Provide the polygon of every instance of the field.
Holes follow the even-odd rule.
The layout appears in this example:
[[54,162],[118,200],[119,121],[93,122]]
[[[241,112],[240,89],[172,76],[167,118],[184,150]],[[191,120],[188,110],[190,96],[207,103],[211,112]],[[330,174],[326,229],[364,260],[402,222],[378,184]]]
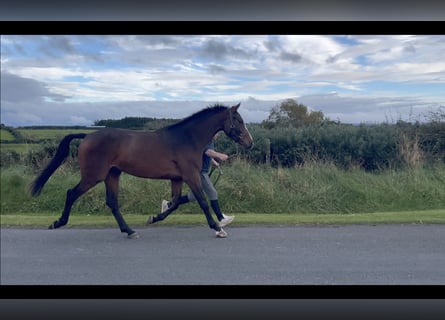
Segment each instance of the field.
[[90,133],[96,131],[96,129],[19,129],[17,130],[25,140],[31,140],[35,141],[40,140],[55,140],[53,139],[59,140],[64,136],[68,134],[75,133]]
[[24,155],[30,151],[34,151],[41,148],[41,143],[45,141],[58,141],[66,135],[72,133],[90,133],[96,131],[97,129],[84,128],[62,129],[58,128],[54,129],[37,129],[19,128],[15,130],[19,136],[19,141],[10,131],[3,129],[0,130],[0,140],[5,143],[1,143],[1,152],[16,152],[22,155]]
[[12,141],[16,138],[11,134],[12,133],[4,129],[0,129],[0,140],[11,141]]
[[20,154],[25,154],[29,152],[29,151],[38,150],[41,146],[40,144],[36,143],[9,143],[7,144],[1,144],[1,152],[7,152],[14,151]]
[[[243,159],[236,159],[222,165],[222,173],[217,185],[221,206],[225,213],[237,215],[237,224],[263,223],[268,224],[294,224],[307,223],[311,224],[376,223],[445,223],[445,164],[441,164],[368,172],[359,168],[342,169],[326,160],[288,168],[253,164]],[[21,157],[10,160],[7,166],[2,157],[1,184],[1,225],[46,225],[59,216],[64,204],[66,191],[79,182],[79,172],[74,158],[61,166],[50,179],[39,197],[31,198],[27,192],[27,187],[47,162],[49,158],[36,158],[37,154],[46,157],[46,152],[29,152],[41,149],[42,143],[1,143],[2,155],[10,150],[20,153]],[[168,199],[170,192],[169,181],[142,179],[123,174],[121,178],[119,199],[122,213],[137,224],[143,224],[149,215],[158,213],[161,200]],[[75,203],[72,213],[73,223],[77,224],[102,223],[115,224],[109,209],[105,204],[103,184],[99,184]],[[20,134],[34,141],[56,140],[69,133],[95,131],[95,129],[21,129]],[[205,223],[199,207],[195,202],[181,207],[167,220],[172,223]],[[9,132],[2,130],[2,140],[6,140]],[[184,186],[183,194],[189,189]]]

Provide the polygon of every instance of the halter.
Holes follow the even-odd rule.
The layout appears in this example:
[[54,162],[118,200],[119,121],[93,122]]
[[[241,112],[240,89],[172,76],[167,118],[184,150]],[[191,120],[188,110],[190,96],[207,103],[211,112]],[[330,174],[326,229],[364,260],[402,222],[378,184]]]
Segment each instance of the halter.
[[230,118],[229,117],[230,121],[230,129],[233,129],[234,128],[233,119],[233,114],[231,110],[229,110]]
[[237,142],[241,140],[241,137],[235,134],[232,134],[232,132],[235,128],[233,121],[233,114],[231,110],[229,110],[230,118],[229,116],[230,121],[229,136],[230,136]]

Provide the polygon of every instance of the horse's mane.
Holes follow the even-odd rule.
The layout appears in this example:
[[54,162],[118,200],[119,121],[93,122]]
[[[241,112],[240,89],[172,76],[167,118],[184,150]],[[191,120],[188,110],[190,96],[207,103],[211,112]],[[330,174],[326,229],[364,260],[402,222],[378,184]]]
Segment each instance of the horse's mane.
[[178,122],[168,126],[165,128],[173,129],[179,126],[181,126],[187,123],[194,122],[199,119],[203,118],[207,118],[207,117],[220,112],[227,109],[229,107],[218,104],[215,105],[211,106],[210,106],[203,109],[183,119]]

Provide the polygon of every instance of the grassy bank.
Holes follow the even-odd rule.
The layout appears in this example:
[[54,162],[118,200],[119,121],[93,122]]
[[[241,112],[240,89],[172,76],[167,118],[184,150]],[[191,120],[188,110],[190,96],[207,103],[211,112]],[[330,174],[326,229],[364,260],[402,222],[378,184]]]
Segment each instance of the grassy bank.
[[[255,166],[243,161],[236,160],[231,163],[224,164],[217,185],[221,206],[226,213],[249,214],[285,214],[296,215],[319,214],[339,214],[412,211],[419,210],[438,210],[445,209],[445,164],[431,167],[401,170],[386,170],[379,173],[369,173],[362,170],[342,170],[330,164],[317,164],[291,168],[274,168]],[[22,165],[1,169],[1,215],[42,215],[62,211],[67,190],[79,182],[79,173],[68,165],[62,165],[49,180],[39,197],[31,198],[27,193],[27,186],[37,175]],[[170,194],[170,181],[142,179],[123,174],[121,180],[120,206],[123,214],[144,215],[158,213],[162,199],[168,199]],[[102,182],[77,201],[73,208],[73,215],[111,215],[105,204],[105,189]],[[191,203],[179,208],[178,213],[201,213],[197,203]],[[218,171],[211,178],[216,179]],[[189,190],[184,186],[184,192]]]

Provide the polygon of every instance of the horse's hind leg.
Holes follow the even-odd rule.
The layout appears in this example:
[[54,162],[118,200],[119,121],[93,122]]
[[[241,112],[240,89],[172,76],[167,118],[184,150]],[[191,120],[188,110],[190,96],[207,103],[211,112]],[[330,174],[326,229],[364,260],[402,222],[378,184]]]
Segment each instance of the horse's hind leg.
[[137,238],[140,236],[128,226],[119,210],[118,197],[119,179],[121,172],[118,168],[112,168],[109,172],[107,178],[105,179],[106,191],[106,203],[110,208],[120,228],[121,232],[126,232],[129,238]]
[[67,191],[65,204],[63,212],[60,218],[52,223],[49,227],[49,229],[55,229],[63,226],[67,224],[68,222],[72,206],[77,199],[87,191],[93,187],[97,183],[90,184],[86,184],[82,181],[71,189]]

